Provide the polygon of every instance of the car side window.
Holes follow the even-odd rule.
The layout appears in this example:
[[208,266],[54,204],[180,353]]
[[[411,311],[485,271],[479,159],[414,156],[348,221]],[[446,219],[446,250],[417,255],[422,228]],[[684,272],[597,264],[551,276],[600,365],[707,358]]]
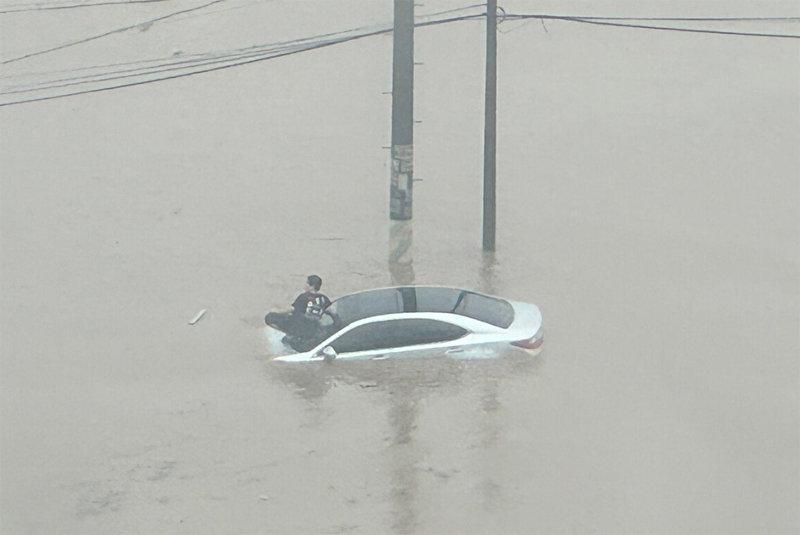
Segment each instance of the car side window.
[[467,334],[466,330],[458,326],[443,321],[424,319],[397,319],[399,320],[383,321],[360,326],[343,334],[330,344],[339,353],[344,353],[402,347],[449,341],[457,339]]

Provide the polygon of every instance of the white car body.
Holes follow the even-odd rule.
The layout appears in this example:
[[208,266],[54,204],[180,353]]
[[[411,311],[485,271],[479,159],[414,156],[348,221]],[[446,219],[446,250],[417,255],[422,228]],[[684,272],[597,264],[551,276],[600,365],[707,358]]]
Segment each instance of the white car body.
[[[467,290],[436,286],[403,286],[358,292],[335,300],[329,309],[335,318],[337,309],[357,319],[344,324],[329,335],[325,336],[310,350],[279,356],[273,360],[283,362],[316,362],[337,359],[382,359],[400,356],[413,356],[423,352],[440,351],[453,355],[479,345],[513,344],[534,355],[540,353],[543,340],[541,312],[536,305],[494,297]],[[454,299],[455,305],[450,311],[418,311],[418,308],[449,308]],[[375,313],[357,308],[353,304],[375,309]],[[381,308],[396,308],[389,313],[382,313]],[[418,300],[427,301],[427,306],[418,306]],[[402,343],[403,337],[408,339],[410,343]],[[472,316],[479,316],[488,320],[482,320]]]

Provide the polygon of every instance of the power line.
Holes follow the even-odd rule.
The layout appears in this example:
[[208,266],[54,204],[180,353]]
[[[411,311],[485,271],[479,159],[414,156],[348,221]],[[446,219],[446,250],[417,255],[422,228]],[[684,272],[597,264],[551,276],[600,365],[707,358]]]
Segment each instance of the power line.
[[761,33],[724,30],[717,30],[694,28],[633,24],[626,22],[611,22],[615,20],[654,20],[715,21],[762,21],[766,20],[781,21],[796,21],[800,19],[796,18],[704,18],[645,18],[631,19],[596,17],[585,17],[524,14],[507,14],[505,19],[527,19],[560,20],[585,24],[642,29],[711,34],[756,37],[800,39],[800,35],[794,34]]
[[263,55],[252,58],[247,58],[241,61],[232,61],[224,64],[172,75],[97,88],[88,89],[67,93],[32,98],[24,100],[0,103],[0,107],[4,106],[49,100],[83,94],[93,93],[141,85],[156,82],[176,79],[193,75],[217,71],[262,61],[290,55],[301,52],[325,47],[393,31],[390,29],[382,29],[333,40],[311,43],[307,46],[270,55]]
[[[141,85],[227,69],[365,38],[392,32],[392,27],[360,28],[291,41],[230,50],[225,52],[202,54],[176,60],[169,59],[149,60],[108,65],[104,67],[123,67],[158,62],[154,65],[57,79],[43,84],[11,87],[0,95],[22,93],[62,88],[76,85],[105,82],[143,76],[162,75],[146,79],[93,88],[2,103],[0,107],[10,105],[29,103]],[[701,29],[643,25],[611,22],[618,19],[599,17],[580,17],[560,15],[528,14],[505,15],[505,19],[530,19],[534,18],[603,25],[661,30],[767,37],[783,37],[800,38],[792,35],[718,31]],[[423,27],[476,19],[485,17],[482,13],[417,22],[415,27]],[[101,67],[93,67],[65,72],[76,72]],[[772,20],[800,20],[792,18],[769,19]],[[662,20],[666,19],[648,18],[647,20]]]
[[777,22],[800,21],[800,16],[796,17],[636,17],[569,15],[535,14],[529,14],[520,13],[516,14],[509,14],[508,17],[525,18],[566,19],[568,20],[573,19],[607,21],[688,21],[699,22],[703,21],[718,22]]
[[[268,59],[280,52],[299,52],[311,48],[298,43],[281,46],[270,45],[263,47],[251,47],[225,53],[197,55],[193,57],[181,58],[174,61],[154,60],[162,63],[149,66],[125,68],[120,70],[69,77],[52,80],[43,84],[33,84],[10,86],[0,94],[4,95],[46,90],[100,82],[139,77],[147,75],[185,70],[193,67],[222,64],[241,59],[256,58]],[[324,42],[319,40],[318,45]]]
[[109,31],[96,35],[47,49],[26,54],[18,57],[0,61],[0,64],[6,64],[41,55],[81,44],[117,33],[119,33],[167,19],[176,16],[199,10],[224,1],[226,0],[212,0],[211,2],[198,6],[174,12],[143,22]]
[[[258,45],[218,52],[212,52],[182,56],[177,60],[173,61],[174,57],[141,60],[67,69],[33,73],[26,73],[3,76],[8,79],[21,78],[51,74],[57,75],[88,71],[107,68],[125,67],[162,62],[161,64],[150,67],[140,67],[141,70],[149,68],[153,69],[172,64],[189,63],[193,61],[197,62],[211,58],[224,58],[229,57],[234,58],[240,54],[244,54],[248,52],[263,51],[296,45],[308,42],[319,42],[326,38],[338,38],[350,33],[364,31],[370,29],[361,27],[348,30],[281,42]],[[121,70],[52,80],[52,82],[64,81],[85,78],[118,72],[131,72],[138,69],[123,69]]]
[[486,4],[484,3],[476,3],[478,4],[473,4],[457,8],[454,8],[436,12],[421,15],[417,15],[417,17],[428,17],[461,11],[464,11],[469,9],[478,8],[485,8]]
[[[225,62],[220,65],[207,66],[203,68],[181,73],[101,87],[82,90],[54,95],[50,95],[15,101],[0,103],[0,107],[4,106],[42,101],[78,95],[136,86],[156,82],[176,79],[193,75],[217,71],[285,56],[373,36],[393,32],[391,27],[376,28],[351,35],[343,35],[330,39],[311,41],[307,39],[296,41],[294,45],[275,53],[254,55],[255,57],[240,57],[232,56],[214,63]],[[417,27],[431,26],[479,18],[483,15],[467,15],[417,23]],[[299,44],[304,41],[309,41],[305,45]],[[325,37],[336,34],[329,34]]]
[[[108,0],[90,3],[82,3],[66,5],[62,5],[56,2],[51,2],[52,6],[42,2],[36,2],[32,4],[36,7],[27,7],[31,4],[21,4],[13,5],[9,8],[4,10],[0,10],[0,14],[16,13],[25,12],[51,10],[69,9],[78,8],[104,6],[111,6],[133,4],[143,4],[173,1],[171,0],[123,0],[115,1]],[[484,2],[471,5],[440,11],[422,16],[429,16],[445,14],[480,7],[485,7]]]
[[34,4],[37,7],[29,7],[25,4],[20,4],[1,11],[0,14],[18,13],[40,11],[58,10],[89,7],[122,5],[133,4],[144,4],[171,1],[173,0],[121,0],[119,1],[105,1],[90,3],[63,5],[53,2],[50,5],[38,2]]

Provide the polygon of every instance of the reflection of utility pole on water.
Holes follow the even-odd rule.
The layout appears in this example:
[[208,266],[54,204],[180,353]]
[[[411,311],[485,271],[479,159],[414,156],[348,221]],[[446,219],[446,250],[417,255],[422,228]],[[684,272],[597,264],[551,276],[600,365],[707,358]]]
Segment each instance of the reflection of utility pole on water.
[[390,394],[390,407],[388,411],[389,422],[393,436],[388,450],[391,466],[392,531],[400,535],[417,532],[419,487],[418,466],[421,456],[414,434],[419,414],[417,403],[420,393],[416,391],[413,384],[406,383],[407,378],[396,383]]
[[391,221],[390,226],[389,253],[389,268],[392,285],[413,285],[415,281],[412,252],[413,236],[412,226],[410,220],[402,221]]

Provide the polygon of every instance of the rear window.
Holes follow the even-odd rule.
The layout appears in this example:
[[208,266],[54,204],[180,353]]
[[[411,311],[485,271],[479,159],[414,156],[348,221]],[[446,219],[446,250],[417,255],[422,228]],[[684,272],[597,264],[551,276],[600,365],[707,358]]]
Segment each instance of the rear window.
[[416,291],[416,312],[445,312],[459,314],[503,328],[507,328],[513,322],[514,314],[513,308],[507,301],[463,290],[432,287],[418,287]]
[[499,299],[465,291],[463,297],[454,312],[481,321],[503,328],[510,326],[514,318],[514,310],[509,302]]

